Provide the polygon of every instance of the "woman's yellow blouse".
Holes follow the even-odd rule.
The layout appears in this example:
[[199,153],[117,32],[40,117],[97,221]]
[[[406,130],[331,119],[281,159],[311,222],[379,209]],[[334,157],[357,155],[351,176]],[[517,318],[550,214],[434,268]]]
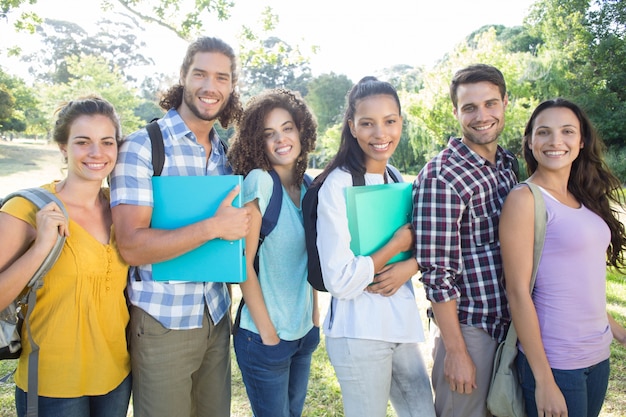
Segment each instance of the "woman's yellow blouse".
[[[105,394],[117,387],[130,372],[130,357],[127,349],[126,332],[129,316],[125,295],[128,267],[119,254],[113,233],[107,245],[98,242],[79,225],[70,219],[69,227],[70,235],[67,239],[59,259],[44,278],[44,285],[37,293],[36,305],[30,317],[32,335],[40,350],[38,385],[40,396],[63,398]],[[36,206],[21,198],[13,198],[1,210],[36,226]],[[28,386],[28,355],[32,349],[25,334],[22,340],[23,348],[15,376],[16,385],[26,391]],[[54,192],[54,184],[47,184],[44,188]]]

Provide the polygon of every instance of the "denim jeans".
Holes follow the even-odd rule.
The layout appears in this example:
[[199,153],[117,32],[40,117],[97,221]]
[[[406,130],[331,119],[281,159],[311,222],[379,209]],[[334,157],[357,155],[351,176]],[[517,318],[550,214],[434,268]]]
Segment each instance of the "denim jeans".
[[260,335],[239,327],[234,337],[234,348],[237,360],[253,413],[255,417],[297,417],[301,416],[307,391],[312,355],[320,341],[320,331],[319,327],[313,327],[303,338],[293,341],[286,341],[281,339],[277,345],[269,346],[263,344]]
[[396,343],[373,340],[346,338],[332,338],[326,337],[326,348],[341,388],[345,417],[385,417],[389,400],[399,417],[435,417],[432,392],[427,370],[417,343]]
[[[610,369],[609,358],[597,364],[586,368],[571,370],[562,370],[552,369],[555,380],[565,399],[569,417],[597,417],[601,410],[607,389]],[[525,355],[520,351],[515,361],[519,373],[528,417],[534,417],[538,415],[535,399],[535,380]]]
[[[39,417],[126,417],[131,393],[132,379],[129,374],[114,390],[106,394],[95,396],[83,396],[75,398],[63,398],[39,397],[38,406]],[[15,396],[16,408],[18,417],[25,417],[27,410],[27,393],[16,386]]]

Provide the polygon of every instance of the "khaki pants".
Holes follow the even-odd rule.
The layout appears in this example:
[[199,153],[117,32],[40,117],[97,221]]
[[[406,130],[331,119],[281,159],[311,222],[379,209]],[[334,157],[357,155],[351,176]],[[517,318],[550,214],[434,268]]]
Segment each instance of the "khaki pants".
[[444,376],[444,362],[446,351],[438,327],[431,322],[431,337],[433,341],[433,356],[432,381],[435,394],[435,402],[436,416],[441,417],[490,417],[491,413],[486,409],[486,399],[490,381],[497,342],[491,338],[483,329],[461,324],[461,329],[469,353],[476,367],[476,375],[477,389],[473,390],[472,394],[462,394],[451,391],[449,385]]
[[230,318],[228,314],[215,326],[205,313],[202,329],[172,330],[164,328],[160,323],[140,308],[132,306],[129,335],[133,381],[133,408],[135,417],[228,417],[230,413],[231,382],[230,343]]

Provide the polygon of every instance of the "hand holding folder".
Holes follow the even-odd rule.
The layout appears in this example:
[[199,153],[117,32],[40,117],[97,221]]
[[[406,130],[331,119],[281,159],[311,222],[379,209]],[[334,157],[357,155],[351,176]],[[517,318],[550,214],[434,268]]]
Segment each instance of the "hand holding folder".
[[[154,205],[151,227],[165,229],[176,229],[213,216],[224,199],[235,186],[242,187],[242,176],[234,175],[221,175],[217,176],[153,176],[153,189]],[[152,265],[152,273],[154,281],[238,282],[245,281],[245,246],[244,239],[233,240],[213,239],[195,249],[175,258]],[[241,207],[241,200],[239,196],[233,201],[233,207]]]
[[[355,255],[368,256],[377,251],[391,239],[397,229],[411,221],[412,211],[412,183],[392,183],[377,185],[346,187],[346,201],[348,224],[351,237],[350,247]],[[397,254],[388,263],[393,263],[408,259],[413,252],[408,251]]]

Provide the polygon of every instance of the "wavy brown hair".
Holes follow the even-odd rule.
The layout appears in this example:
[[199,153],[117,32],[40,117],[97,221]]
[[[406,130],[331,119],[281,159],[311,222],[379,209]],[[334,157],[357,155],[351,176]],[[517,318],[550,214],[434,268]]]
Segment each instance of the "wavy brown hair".
[[84,115],[89,116],[102,115],[109,118],[114,126],[115,130],[115,138],[118,145],[122,142],[122,131],[119,117],[114,107],[110,102],[95,94],[82,96],[68,102],[61,102],[55,112],[56,118],[52,134],[52,138],[57,144],[64,145],[68,143],[70,129],[77,118]]
[[610,171],[603,158],[605,147],[587,115],[579,106],[568,100],[561,98],[541,102],[533,112],[525,128],[523,142],[523,151],[529,177],[536,171],[538,164],[529,146],[535,121],[539,114],[545,110],[552,108],[566,108],[572,111],[579,121],[581,130],[581,138],[584,143],[577,158],[573,161],[568,182],[568,190],[584,205],[603,219],[611,230],[611,242],[607,250],[608,264],[622,270],[626,267],[624,256],[626,248],[626,234],[624,226],[619,219],[619,214],[611,207],[621,204],[620,197],[622,189],[620,180]]
[[315,149],[317,122],[312,112],[298,92],[284,89],[272,89],[264,92],[252,98],[247,104],[232,140],[228,155],[228,160],[236,174],[247,175],[251,170],[259,168],[268,171],[273,169],[265,150],[264,130],[266,117],[273,110],[279,108],[289,112],[298,130],[301,144],[301,152],[297,160],[295,176],[297,184],[301,184],[308,164],[308,154]]
[[[241,116],[242,110],[241,102],[238,90],[236,87],[238,80],[237,59],[233,49],[221,39],[210,37],[201,37],[189,45],[185,57],[181,66],[180,75],[184,79],[187,75],[194,58],[197,53],[206,52],[215,52],[223,54],[231,60],[231,71],[232,83],[234,88],[230,96],[227,104],[220,114],[218,119],[222,127],[226,128],[232,123],[236,123]],[[163,94],[159,103],[160,107],[167,111],[174,108],[178,108],[182,104],[184,92],[184,88],[180,83],[173,86]]]

